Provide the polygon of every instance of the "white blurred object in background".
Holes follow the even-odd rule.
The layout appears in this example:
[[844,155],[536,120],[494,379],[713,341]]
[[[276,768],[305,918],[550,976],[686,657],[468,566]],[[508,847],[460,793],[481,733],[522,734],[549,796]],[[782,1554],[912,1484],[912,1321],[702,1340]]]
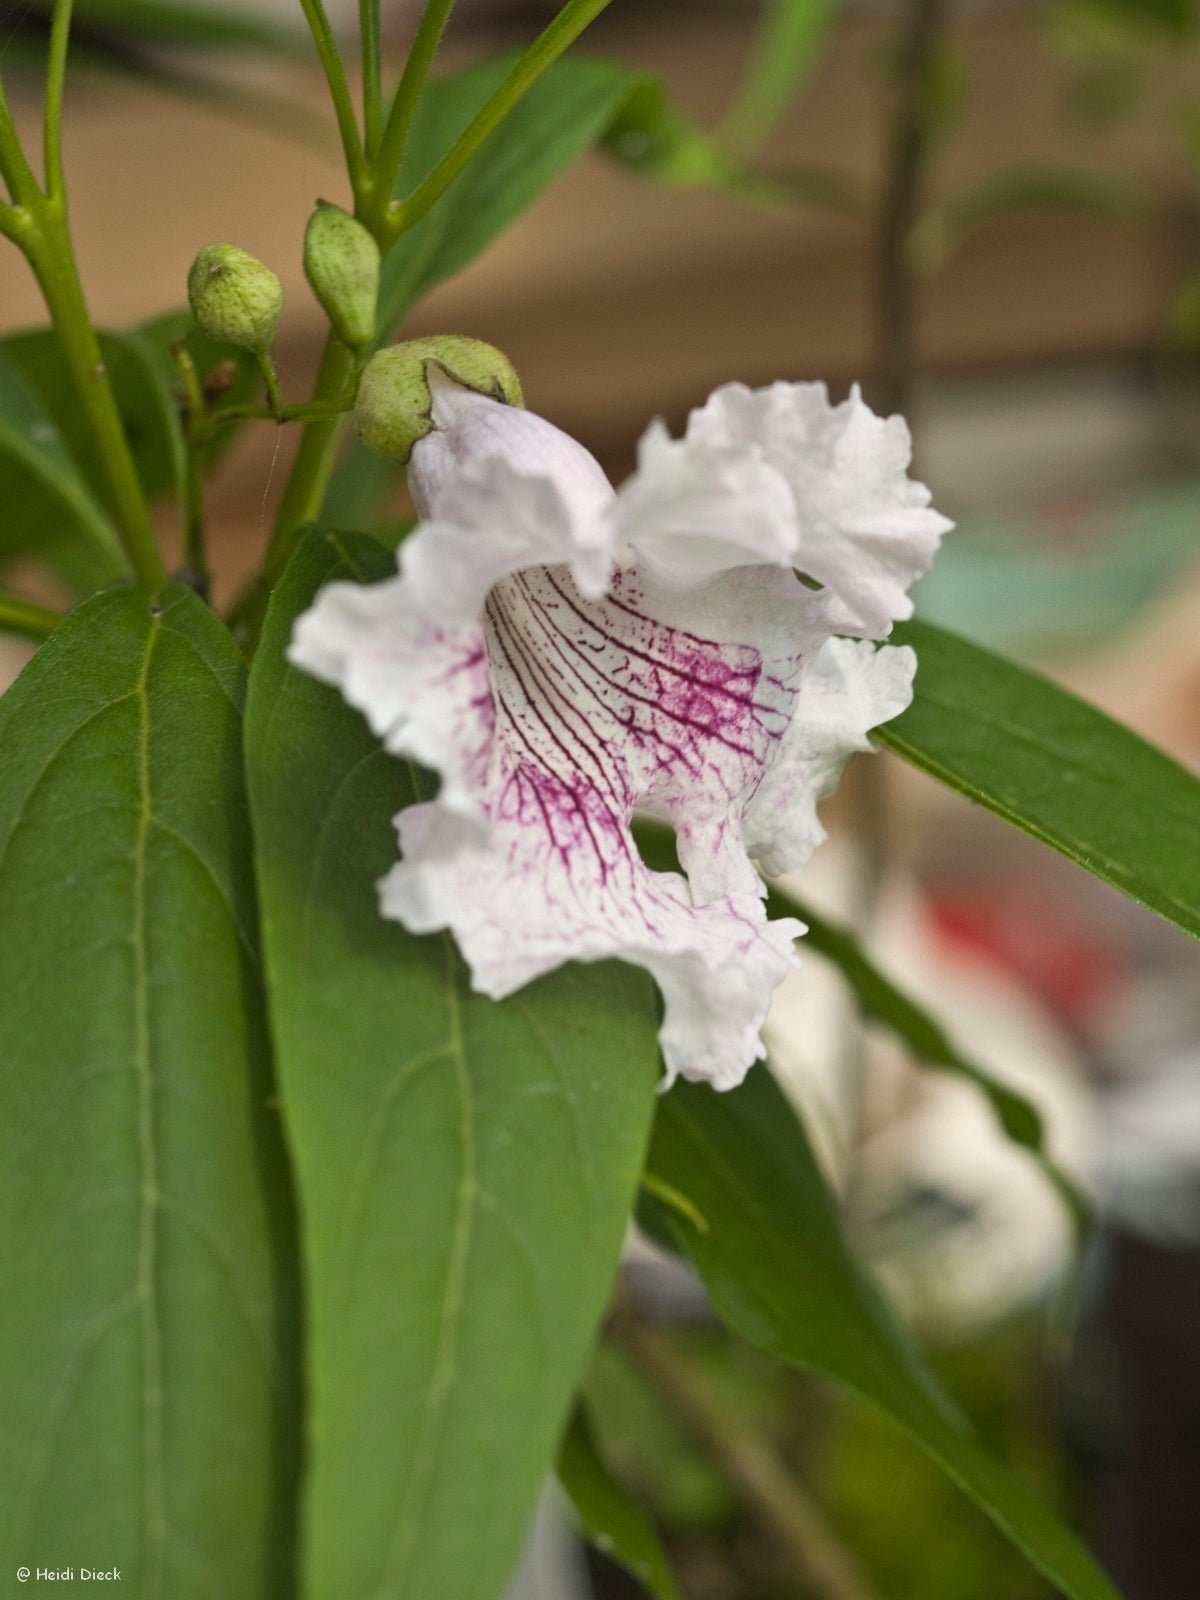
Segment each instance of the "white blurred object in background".
[[[853,1060],[854,1005],[832,967],[800,944],[804,964],[779,990],[766,1030],[776,1073],[806,1114],[831,1181],[847,1197],[849,1225],[904,1313],[946,1334],[995,1321],[1046,1295],[1062,1275],[1073,1250],[1071,1219],[1037,1163],[1002,1132],[989,1105],[972,1085],[945,1072],[913,1067],[901,1045],[883,1029],[871,1028],[861,1073]],[[986,959],[952,946],[937,932],[914,886],[894,878],[884,888],[871,939],[872,959],[907,995],[930,1012],[972,1060],[1037,1105],[1047,1127],[1048,1147],[1062,1167],[1085,1187],[1094,1149],[1092,1103],[1075,1046],[1053,1018],[1022,986]],[[824,913],[845,923],[853,865],[848,851],[831,841],[794,888]]]
[[1106,1096],[1101,1170],[1110,1215],[1125,1227],[1167,1244],[1183,1246],[1200,1244],[1200,1048],[1170,1057],[1161,1067],[1140,1079],[1123,1084]]

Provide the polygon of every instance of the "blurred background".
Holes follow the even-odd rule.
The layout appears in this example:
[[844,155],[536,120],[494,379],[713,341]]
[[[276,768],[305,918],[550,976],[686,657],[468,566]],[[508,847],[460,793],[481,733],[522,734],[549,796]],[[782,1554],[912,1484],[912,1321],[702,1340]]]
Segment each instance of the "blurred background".
[[[660,78],[673,111],[669,138],[637,118],[553,187],[479,262],[424,302],[410,330],[483,336],[513,357],[531,405],[583,439],[619,479],[652,415],[676,424],[721,381],[819,378],[911,416],[919,471],[958,528],[917,596],[919,614],[1049,672],[1194,767],[1200,763],[1200,21],[1196,0],[849,0],[833,6],[777,122],[741,94],[760,16],[757,0],[615,0],[582,45]],[[886,756],[852,770],[827,818],[833,837],[799,887],[813,904],[858,927],[877,961],[989,1067],[1045,1107],[1057,1156],[1096,1197],[1098,1232],[1080,1260],[1060,1205],[1033,1164],[1005,1144],[970,1088],[915,1069],[886,1037],[862,1038],[840,979],[813,957],[782,992],[769,1028],[775,1068],[806,1108],[854,1236],[990,1443],[1087,1533],[1133,1600],[1196,1600],[1200,1580],[1200,956],[1192,943],[1044,849]],[[346,201],[333,127],[290,0],[205,9],[135,0],[87,5],[65,132],[75,231],[95,317],[115,327],[178,307],[195,250],[226,238],[264,258],[283,278],[287,304],[277,357],[288,398],[303,397],[325,330],[300,272],[301,233],[315,197]],[[724,1341],[694,1288],[639,1246],[627,1270],[643,1305],[684,1339],[694,1382],[731,1431],[787,1466],[809,1501],[816,1544],[846,1558],[845,1586],[795,1569],[766,1517],[618,1338],[604,1343],[589,1384],[606,1452],[664,1529],[686,1599],[1034,1600],[1048,1592],[930,1465],[861,1408]],[[264,543],[292,441],[266,424],[244,431],[210,495],[218,599],[234,594]],[[637,1589],[598,1553],[584,1557],[551,1507],[534,1539],[520,1594],[619,1600]],[[442,60],[450,67],[526,39],[551,9],[532,0],[460,0]],[[31,1],[0,11],[0,56],[19,123],[33,136],[47,6]],[[0,252],[0,314],[5,334],[41,320],[24,262]],[[398,66],[420,7],[385,0],[389,45]],[[747,166],[715,175],[704,134],[721,125]],[[25,647],[3,643],[0,677],[16,672]],[[56,599],[41,573],[16,572],[28,590]]]

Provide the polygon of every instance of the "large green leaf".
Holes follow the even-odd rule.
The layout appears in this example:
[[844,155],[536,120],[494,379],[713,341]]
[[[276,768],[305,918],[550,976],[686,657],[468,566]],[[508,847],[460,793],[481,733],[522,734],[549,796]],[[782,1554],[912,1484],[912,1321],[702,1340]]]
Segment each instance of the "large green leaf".
[[0,704],[0,1103],[6,1153],[0,1167],[0,1244],[5,1312],[0,1321],[0,1570],[85,1563],[121,1568],[123,1591],[152,1600],[253,1600],[288,1595],[296,1436],[294,1246],[286,1165],[270,1095],[268,1045],[258,963],[249,828],[239,755],[244,671],[230,636],[194,596],[170,589],[156,599],[121,589],[94,598],[63,624]]
[[1061,1592],[1075,1600],[1114,1600],[1115,1590],[1080,1544],[1022,1484],[978,1446],[859,1270],[846,1246],[802,1125],[767,1070],[754,1068],[741,1088],[720,1097],[706,1088],[678,1083],[660,1104],[648,1164],[656,1177],[681,1189],[707,1220],[706,1230],[696,1230],[670,1212],[660,1211],[661,1222],[695,1263],[723,1320],[738,1334],[780,1360],[822,1373],[850,1387],[893,1421],[934,1458]]
[[[383,264],[377,325],[388,334],[424,294],[466,266],[545,190],[547,185],[600,139],[638,79],[629,69],[600,60],[569,58],[558,61],[538,80],[421,222],[401,237]],[[409,194],[447,152],[510,70],[513,61],[502,57],[436,80],[428,87],[420,103],[397,187],[398,195]],[[342,527],[365,525],[396,470],[356,445],[335,477],[325,508],[325,516]]]
[[517,1551],[534,1497],[551,1460],[612,1279],[650,1123],[657,1067],[654,994],[642,975],[614,965],[567,968],[500,1005],[473,994],[449,936],[416,938],[379,916],[374,885],[396,855],[391,817],[418,797],[412,770],[386,754],[338,694],[287,665],[284,654],[294,620],[328,578],[379,578],[395,571],[395,558],[371,539],[309,534],[275,594],[253,671],[247,722],[247,748],[273,1020],[285,1116],[297,1167],[307,1270],[310,1420],[303,1591],[314,1600],[493,1600]]
[[576,1408],[558,1456],[558,1476],[575,1509],[590,1541],[636,1576],[656,1600],[680,1600],[659,1535],[647,1512],[611,1471],[601,1452],[582,1402]]
[[891,638],[916,648],[919,663],[913,704],[901,717],[877,729],[874,736],[909,761],[1038,838],[1193,936],[1200,937],[1200,782],[1170,758],[1109,717],[1039,675],[934,626],[914,621],[897,626]]

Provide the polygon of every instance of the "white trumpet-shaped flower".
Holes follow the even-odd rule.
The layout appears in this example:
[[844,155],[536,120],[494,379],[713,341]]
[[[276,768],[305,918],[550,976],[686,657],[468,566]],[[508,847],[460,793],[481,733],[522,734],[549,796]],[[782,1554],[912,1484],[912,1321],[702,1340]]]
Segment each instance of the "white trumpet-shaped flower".
[[[382,911],[415,932],[451,929],[480,991],[500,999],[567,961],[622,957],[651,971],[666,1003],[661,1038],[667,1073],[733,1087],[763,1052],[759,1031],[802,926],[766,918],[759,872],[796,871],[824,836],[815,811],[854,752],[870,749],[868,731],[909,704],[915,661],[911,650],[871,644],[911,610],[906,588],[928,568],[947,522],[930,508],[927,490],[908,479],[909,437],[902,419],[877,419],[857,396],[831,407],[823,386],[779,384],[756,393],[736,384],[716,391],[676,441],[657,423],[643,437],[636,474],[616,493],[585,448],[539,417],[440,379],[431,367],[433,431],[414,446],[409,480],[422,520],[401,548],[398,576],[372,586],[331,583],[297,624],[290,659],[340,689],[392,751],[421,763],[441,778],[436,800],[406,808],[397,819],[402,858],[380,885]],[[630,832],[635,809],[672,825],[683,874],[648,870]]]

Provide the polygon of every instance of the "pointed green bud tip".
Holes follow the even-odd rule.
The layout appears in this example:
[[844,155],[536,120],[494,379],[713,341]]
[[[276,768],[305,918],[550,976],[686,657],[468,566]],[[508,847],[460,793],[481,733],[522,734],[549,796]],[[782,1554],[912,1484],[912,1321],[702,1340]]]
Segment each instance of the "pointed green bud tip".
[[326,314],[337,337],[354,351],[362,350],[374,337],[380,270],[380,250],[369,230],[341,207],[320,200],[306,227],[304,246],[304,270],[310,286]]
[[433,368],[458,385],[515,407],[524,405],[518,374],[505,354],[487,343],[462,336],[443,335],[423,338],[385,348],[374,355],[364,368],[357,395],[354,418],[364,443],[375,452],[401,464],[407,464],[415,443],[434,430],[429,373]]
[[276,274],[247,252],[231,244],[216,244],[204,247],[195,258],[188,275],[188,295],[193,318],[200,329],[210,337],[258,356],[265,355],[274,339],[282,309],[282,287]]

